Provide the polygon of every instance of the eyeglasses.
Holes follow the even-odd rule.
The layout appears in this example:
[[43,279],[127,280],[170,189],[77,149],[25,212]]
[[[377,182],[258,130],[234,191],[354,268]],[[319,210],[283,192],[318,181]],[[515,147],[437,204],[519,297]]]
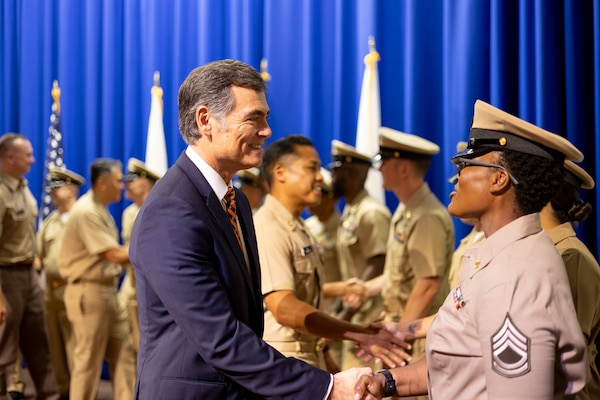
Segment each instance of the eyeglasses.
[[475,166],[500,169],[504,171],[508,174],[510,180],[514,185],[518,185],[517,179],[504,167],[500,165],[475,160],[461,157],[455,160],[457,174],[459,177],[463,169],[469,166]]

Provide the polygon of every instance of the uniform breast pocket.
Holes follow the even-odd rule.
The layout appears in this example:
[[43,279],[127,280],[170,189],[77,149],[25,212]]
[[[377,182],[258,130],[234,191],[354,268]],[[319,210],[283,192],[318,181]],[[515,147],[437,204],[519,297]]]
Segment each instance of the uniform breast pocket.
[[340,236],[340,244],[345,247],[350,247],[354,245],[358,242],[358,238],[355,230],[345,229],[343,229]]
[[295,259],[294,260],[294,267],[296,274],[301,275],[307,275],[312,274],[315,268],[315,267],[307,255],[302,257],[299,257]]
[[27,214],[24,208],[11,208],[9,211],[10,218],[16,222],[22,221],[26,219]]

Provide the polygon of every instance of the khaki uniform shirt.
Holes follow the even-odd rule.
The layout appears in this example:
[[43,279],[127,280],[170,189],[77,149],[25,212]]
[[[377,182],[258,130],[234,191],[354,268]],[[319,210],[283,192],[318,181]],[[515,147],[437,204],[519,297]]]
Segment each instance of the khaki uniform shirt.
[[58,261],[59,273],[70,283],[78,280],[98,282],[104,284],[115,282],[121,271],[120,265],[114,264],[99,255],[103,252],[120,246],[118,239],[118,232],[113,218],[106,207],[96,199],[91,189],[86,194],[80,197],[70,211],[70,216],[65,227],[62,246],[59,254]]
[[125,208],[122,214],[122,218],[121,223],[122,223],[121,236],[124,242],[124,245],[129,246],[132,231],[134,223],[140,208],[134,203]]
[[448,278],[450,290],[454,290],[457,286],[461,268],[462,259],[466,250],[476,243],[477,243],[485,238],[484,233],[473,228],[470,233],[460,240],[459,246],[455,250],[452,256],[452,260]]
[[577,320],[571,296],[566,272],[559,254],[546,233],[541,230],[538,214],[530,214],[515,220],[465,252],[459,280],[461,286],[449,294],[427,333],[427,348],[428,382],[430,399],[542,399],[563,398],[563,393],[573,393],[582,389],[586,380],[587,364],[585,356],[585,345]]
[[[124,242],[124,245],[128,247],[131,239],[131,234],[135,220],[140,209],[141,208],[134,203],[133,203],[124,209],[121,222],[122,223],[121,236]],[[136,282],[133,267],[131,264],[127,264],[127,272],[121,283],[119,292],[124,301],[136,300]]]
[[[386,254],[386,243],[390,226],[391,214],[388,208],[369,195],[367,191],[363,189],[352,202],[345,205],[342,215],[342,220],[337,233],[337,247],[340,260],[340,269],[343,280],[354,278],[362,279],[368,265],[368,260],[375,256]],[[369,299],[353,317],[352,322],[359,324],[368,324],[378,317],[383,309],[383,301],[380,294]]]
[[57,262],[59,253],[62,246],[64,228],[69,214],[67,213],[59,213],[56,209],[47,217],[37,235],[37,246],[40,259],[45,272],[47,287],[56,289],[66,283],[59,272]]
[[19,263],[32,263],[36,254],[35,226],[37,215],[37,202],[28,187],[25,179],[20,180],[0,172],[0,266],[11,265]]
[[[292,290],[298,299],[315,307],[319,307],[320,297],[320,285],[318,271],[322,264],[316,241],[300,219],[295,219],[291,213],[274,197],[267,195],[263,205],[254,216],[255,227],[261,268],[262,291],[263,295],[280,290]],[[289,352],[289,346],[295,342],[308,343],[309,348],[315,341],[315,337],[281,325],[276,321],[272,313],[265,306],[265,326],[263,339],[277,349],[283,352]]]
[[335,210],[325,222],[321,222],[316,215],[311,216],[304,221],[305,225],[317,241],[321,255],[323,259],[323,269],[319,271],[321,283],[334,282],[339,281],[341,278],[336,247],[336,234],[340,221],[340,216],[339,211]]
[[418,279],[437,276],[442,278],[440,289],[431,305],[430,311],[427,315],[435,313],[442,303],[449,291],[447,278],[454,245],[454,231],[451,219],[445,208],[430,190],[427,182],[423,184],[406,204],[400,203],[392,218],[388,239],[382,293],[386,310],[386,319],[393,321],[397,321],[402,317],[409,297]]
[[343,281],[352,278],[361,278],[367,267],[369,259],[375,256],[386,254],[386,243],[389,230],[391,215],[389,209],[370,196],[364,189],[352,202],[345,205],[342,215],[341,223],[337,233],[338,240],[337,245],[340,262],[340,267]]
[[597,349],[594,342],[600,331],[600,268],[595,258],[589,250],[577,237],[570,222],[566,222],[548,231],[549,235],[559,252],[565,265],[575,308],[578,320],[587,345],[587,350],[590,378],[584,390],[578,394],[577,399],[600,399],[600,376],[596,364]]

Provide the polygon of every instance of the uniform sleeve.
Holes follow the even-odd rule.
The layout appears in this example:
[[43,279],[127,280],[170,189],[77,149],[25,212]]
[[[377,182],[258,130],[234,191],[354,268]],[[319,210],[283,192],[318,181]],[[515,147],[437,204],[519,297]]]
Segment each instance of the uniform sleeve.
[[[74,228],[77,229],[78,233],[86,248],[90,254],[99,254],[111,249],[116,248],[120,246],[115,233],[108,227],[106,225],[101,216],[92,212],[85,212],[87,213],[77,215],[76,224]],[[75,215],[70,218],[74,219]]]
[[44,223],[43,221],[41,228],[36,235],[36,239],[37,253],[39,259],[42,264],[46,254],[46,250],[44,247],[44,234],[47,224],[47,219]]
[[422,216],[416,222],[410,235],[407,248],[409,253],[408,258],[411,261],[416,279],[421,279],[431,277],[443,277],[449,265],[449,250],[447,246],[449,233],[441,217],[434,214],[427,214]]
[[590,260],[586,260],[585,256],[579,251],[575,249],[569,249],[561,254],[563,260],[565,265],[575,309],[580,326],[586,338],[586,342],[591,342],[595,338],[590,338],[591,332],[594,322],[595,313],[598,312],[598,289],[600,286],[600,277],[597,264],[593,264]]
[[571,384],[580,370],[581,362],[585,360],[582,340],[573,310],[563,307],[568,301],[560,291],[555,289],[550,277],[541,277],[529,274],[518,277],[513,281],[505,281],[489,288],[485,288],[475,318],[479,335],[489,399],[553,399],[555,386],[560,387],[563,381],[564,387],[558,391],[574,390]]
[[280,230],[280,226],[275,220],[271,220],[268,224],[263,221],[265,215],[263,214],[255,220],[256,237],[261,269],[261,276],[262,294],[265,295],[271,292],[281,290],[295,290],[294,275],[292,263],[293,257],[293,247],[290,241],[289,236]]
[[357,226],[357,234],[359,242],[364,244],[362,247],[364,251],[364,254],[367,259],[379,255],[385,254],[390,224],[390,216],[381,210],[376,209],[372,209],[363,214]]

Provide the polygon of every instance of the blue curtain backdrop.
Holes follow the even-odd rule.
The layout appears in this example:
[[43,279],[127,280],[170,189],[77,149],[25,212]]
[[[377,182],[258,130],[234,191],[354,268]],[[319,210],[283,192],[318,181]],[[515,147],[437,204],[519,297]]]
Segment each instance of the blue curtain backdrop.
[[[169,162],[173,163],[184,148],[177,126],[177,89],[191,69],[214,59],[237,58],[259,68],[261,58],[268,58],[270,76],[268,98],[272,111],[273,140],[294,132],[309,136],[316,144],[324,163],[330,162],[330,141],[335,138],[354,144],[364,56],[368,51],[368,35],[374,35],[381,58],[379,65],[383,125],[428,138],[442,146],[427,177],[434,192],[446,203],[451,187],[445,180],[455,172],[449,161],[457,141],[467,138],[474,101],[480,98],[571,140],[585,153],[584,168],[597,178],[600,167],[596,156],[600,150],[600,13],[598,1],[542,0],[178,0],[1,0],[0,25],[2,48],[0,54],[0,130],[17,131],[31,138],[37,161],[28,177],[34,194],[40,195],[50,113],[52,80],[57,79],[61,85],[62,119],[66,165],[86,176],[89,164],[97,157],[144,158],[153,71],[160,70],[164,97],[164,121]],[[597,256],[598,240],[596,229],[600,206],[595,190],[582,195],[596,207],[593,218],[579,227],[579,232]],[[118,221],[126,201],[110,207]],[[468,230],[457,221],[457,238]],[[388,205],[393,209],[398,202],[388,193]]]

